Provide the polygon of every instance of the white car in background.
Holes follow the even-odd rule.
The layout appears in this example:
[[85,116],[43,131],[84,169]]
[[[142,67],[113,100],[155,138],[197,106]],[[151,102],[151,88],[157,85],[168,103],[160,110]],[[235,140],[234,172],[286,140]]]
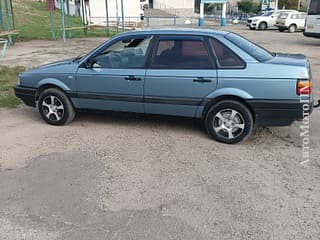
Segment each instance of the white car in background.
[[298,12],[295,10],[277,10],[273,12],[271,11],[269,11],[260,16],[258,16],[252,17],[247,20],[247,27],[248,27],[252,30],[257,30],[255,29],[261,30],[265,30],[270,28],[274,28],[274,24],[276,23],[276,20],[281,13],[283,13]]
[[276,22],[275,26],[277,27],[280,32],[282,32],[286,30],[291,33],[295,32],[297,30],[304,30],[305,26],[305,23],[307,14],[303,12],[290,12],[288,13],[281,13],[277,19]]

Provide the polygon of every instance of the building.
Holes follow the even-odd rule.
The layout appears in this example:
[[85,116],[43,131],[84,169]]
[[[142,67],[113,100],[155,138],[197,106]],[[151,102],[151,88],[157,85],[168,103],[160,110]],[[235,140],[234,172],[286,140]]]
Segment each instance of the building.
[[195,4],[195,0],[153,0],[152,6],[157,9],[161,9],[165,11],[174,15],[183,16],[191,16],[194,14]]
[[[89,0],[90,22],[91,24],[104,25],[106,24],[106,0]],[[140,16],[141,12],[140,5],[140,0],[123,0],[123,4],[124,6],[123,10],[124,12],[125,22],[141,22]],[[116,21],[121,21],[122,15],[121,0],[108,0],[108,14],[111,22]]]
[[[97,25],[106,25],[106,11],[107,9],[105,0],[69,0],[69,9],[70,15],[75,16],[84,16],[84,21],[86,24]],[[140,5],[140,0],[123,0],[123,10],[126,24],[128,22],[141,22],[140,16],[141,12]],[[116,22],[121,24],[122,18],[122,13],[121,0],[108,0],[108,11],[109,21],[112,23]],[[56,0],[56,7],[60,9],[60,0]],[[65,8],[65,12],[67,12],[67,4],[66,0],[64,2]]]

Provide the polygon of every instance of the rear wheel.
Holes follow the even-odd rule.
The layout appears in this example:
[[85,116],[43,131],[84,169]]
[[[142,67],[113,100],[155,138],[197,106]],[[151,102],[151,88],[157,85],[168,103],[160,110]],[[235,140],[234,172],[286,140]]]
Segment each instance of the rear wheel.
[[75,115],[75,111],[69,99],[61,90],[54,88],[49,88],[40,93],[38,104],[38,109],[41,116],[48,124],[55,125],[61,125],[70,123],[74,119]]
[[295,32],[297,27],[295,26],[297,25],[293,24],[289,26],[288,31],[290,33],[291,33]]
[[252,131],[254,122],[252,115],[249,109],[243,104],[239,102],[232,100],[224,100],[217,103],[210,108],[207,113],[205,119],[205,124],[206,130],[209,136],[213,139],[223,143],[232,144],[242,141],[250,135]]
[[260,23],[258,27],[260,31],[261,30],[266,30],[267,28],[267,24],[265,22],[261,22],[263,23]]

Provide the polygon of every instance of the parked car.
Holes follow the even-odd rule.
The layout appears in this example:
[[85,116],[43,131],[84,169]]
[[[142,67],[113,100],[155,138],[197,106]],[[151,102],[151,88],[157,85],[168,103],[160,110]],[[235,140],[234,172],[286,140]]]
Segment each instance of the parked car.
[[248,27],[252,30],[257,30],[255,29],[261,30],[265,30],[270,28],[274,28],[274,25],[276,22],[277,17],[282,13],[296,12],[298,11],[292,10],[277,10],[275,11],[269,11],[264,13],[263,15],[259,16],[252,17],[247,20],[247,27]]
[[15,88],[15,94],[30,106],[38,108],[41,116],[48,124],[59,125],[70,123],[78,110],[93,109],[169,115],[199,118],[203,120],[208,134],[211,138],[224,143],[237,143],[249,136],[254,126],[286,126],[303,117],[301,97],[305,99],[303,103],[308,105],[311,113],[313,102],[311,87],[311,73],[309,61],[302,55],[279,54],[271,53],[240,36],[231,32],[205,29],[169,29],[165,30],[145,30],[123,33],[107,41],[83,57],[66,60],[38,67],[20,74],[18,84]]
[[285,13],[281,13],[277,19],[276,22],[275,26],[277,27],[280,32],[284,32],[286,30],[291,33],[295,32],[297,30],[303,30],[305,27],[305,23],[307,14],[302,12],[283,12]]

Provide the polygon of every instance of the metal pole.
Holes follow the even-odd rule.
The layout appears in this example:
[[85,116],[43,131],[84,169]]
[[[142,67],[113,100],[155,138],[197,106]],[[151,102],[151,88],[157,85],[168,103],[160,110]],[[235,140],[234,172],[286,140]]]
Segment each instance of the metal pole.
[[122,30],[124,33],[125,29],[125,25],[124,18],[125,20],[124,15],[124,5],[123,0],[121,0],[121,8],[122,22]]
[[110,36],[110,27],[109,20],[108,5],[108,0],[105,0],[106,10],[106,26],[107,36]]
[[2,13],[2,1],[0,0],[0,19],[1,31],[4,31],[4,23]]
[[70,27],[71,29],[71,24],[70,13],[70,9],[69,0],[66,0],[67,14],[67,23],[69,36],[70,38],[72,37],[72,33]]
[[221,26],[226,26],[227,21],[226,20],[226,3],[225,1],[222,5],[222,11],[221,22]]
[[[11,31],[10,20],[9,13],[8,4],[7,0],[4,0],[4,4],[6,17],[7,27],[7,31],[9,32]],[[12,38],[10,32],[8,35],[9,44],[13,44]]]
[[12,24],[14,30],[15,28],[15,24],[14,13],[13,9],[12,0],[10,0],[10,6],[11,12]]
[[64,44],[66,41],[65,26],[64,10],[64,0],[60,0],[61,16],[62,33],[62,37]]
[[53,1],[51,0],[49,0],[50,14],[50,18],[51,28],[52,36],[53,40],[56,40],[55,29],[54,25],[53,10]]
[[84,5],[84,0],[81,0],[81,3],[82,15],[83,26],[84,34],[86,34],[85,24],[86,26],[85,19],[85,14],[84,7],[85,3]]
[[200,15],[199,22],[199,26],[204,26],[204,4],[201,0],[200,7]]

